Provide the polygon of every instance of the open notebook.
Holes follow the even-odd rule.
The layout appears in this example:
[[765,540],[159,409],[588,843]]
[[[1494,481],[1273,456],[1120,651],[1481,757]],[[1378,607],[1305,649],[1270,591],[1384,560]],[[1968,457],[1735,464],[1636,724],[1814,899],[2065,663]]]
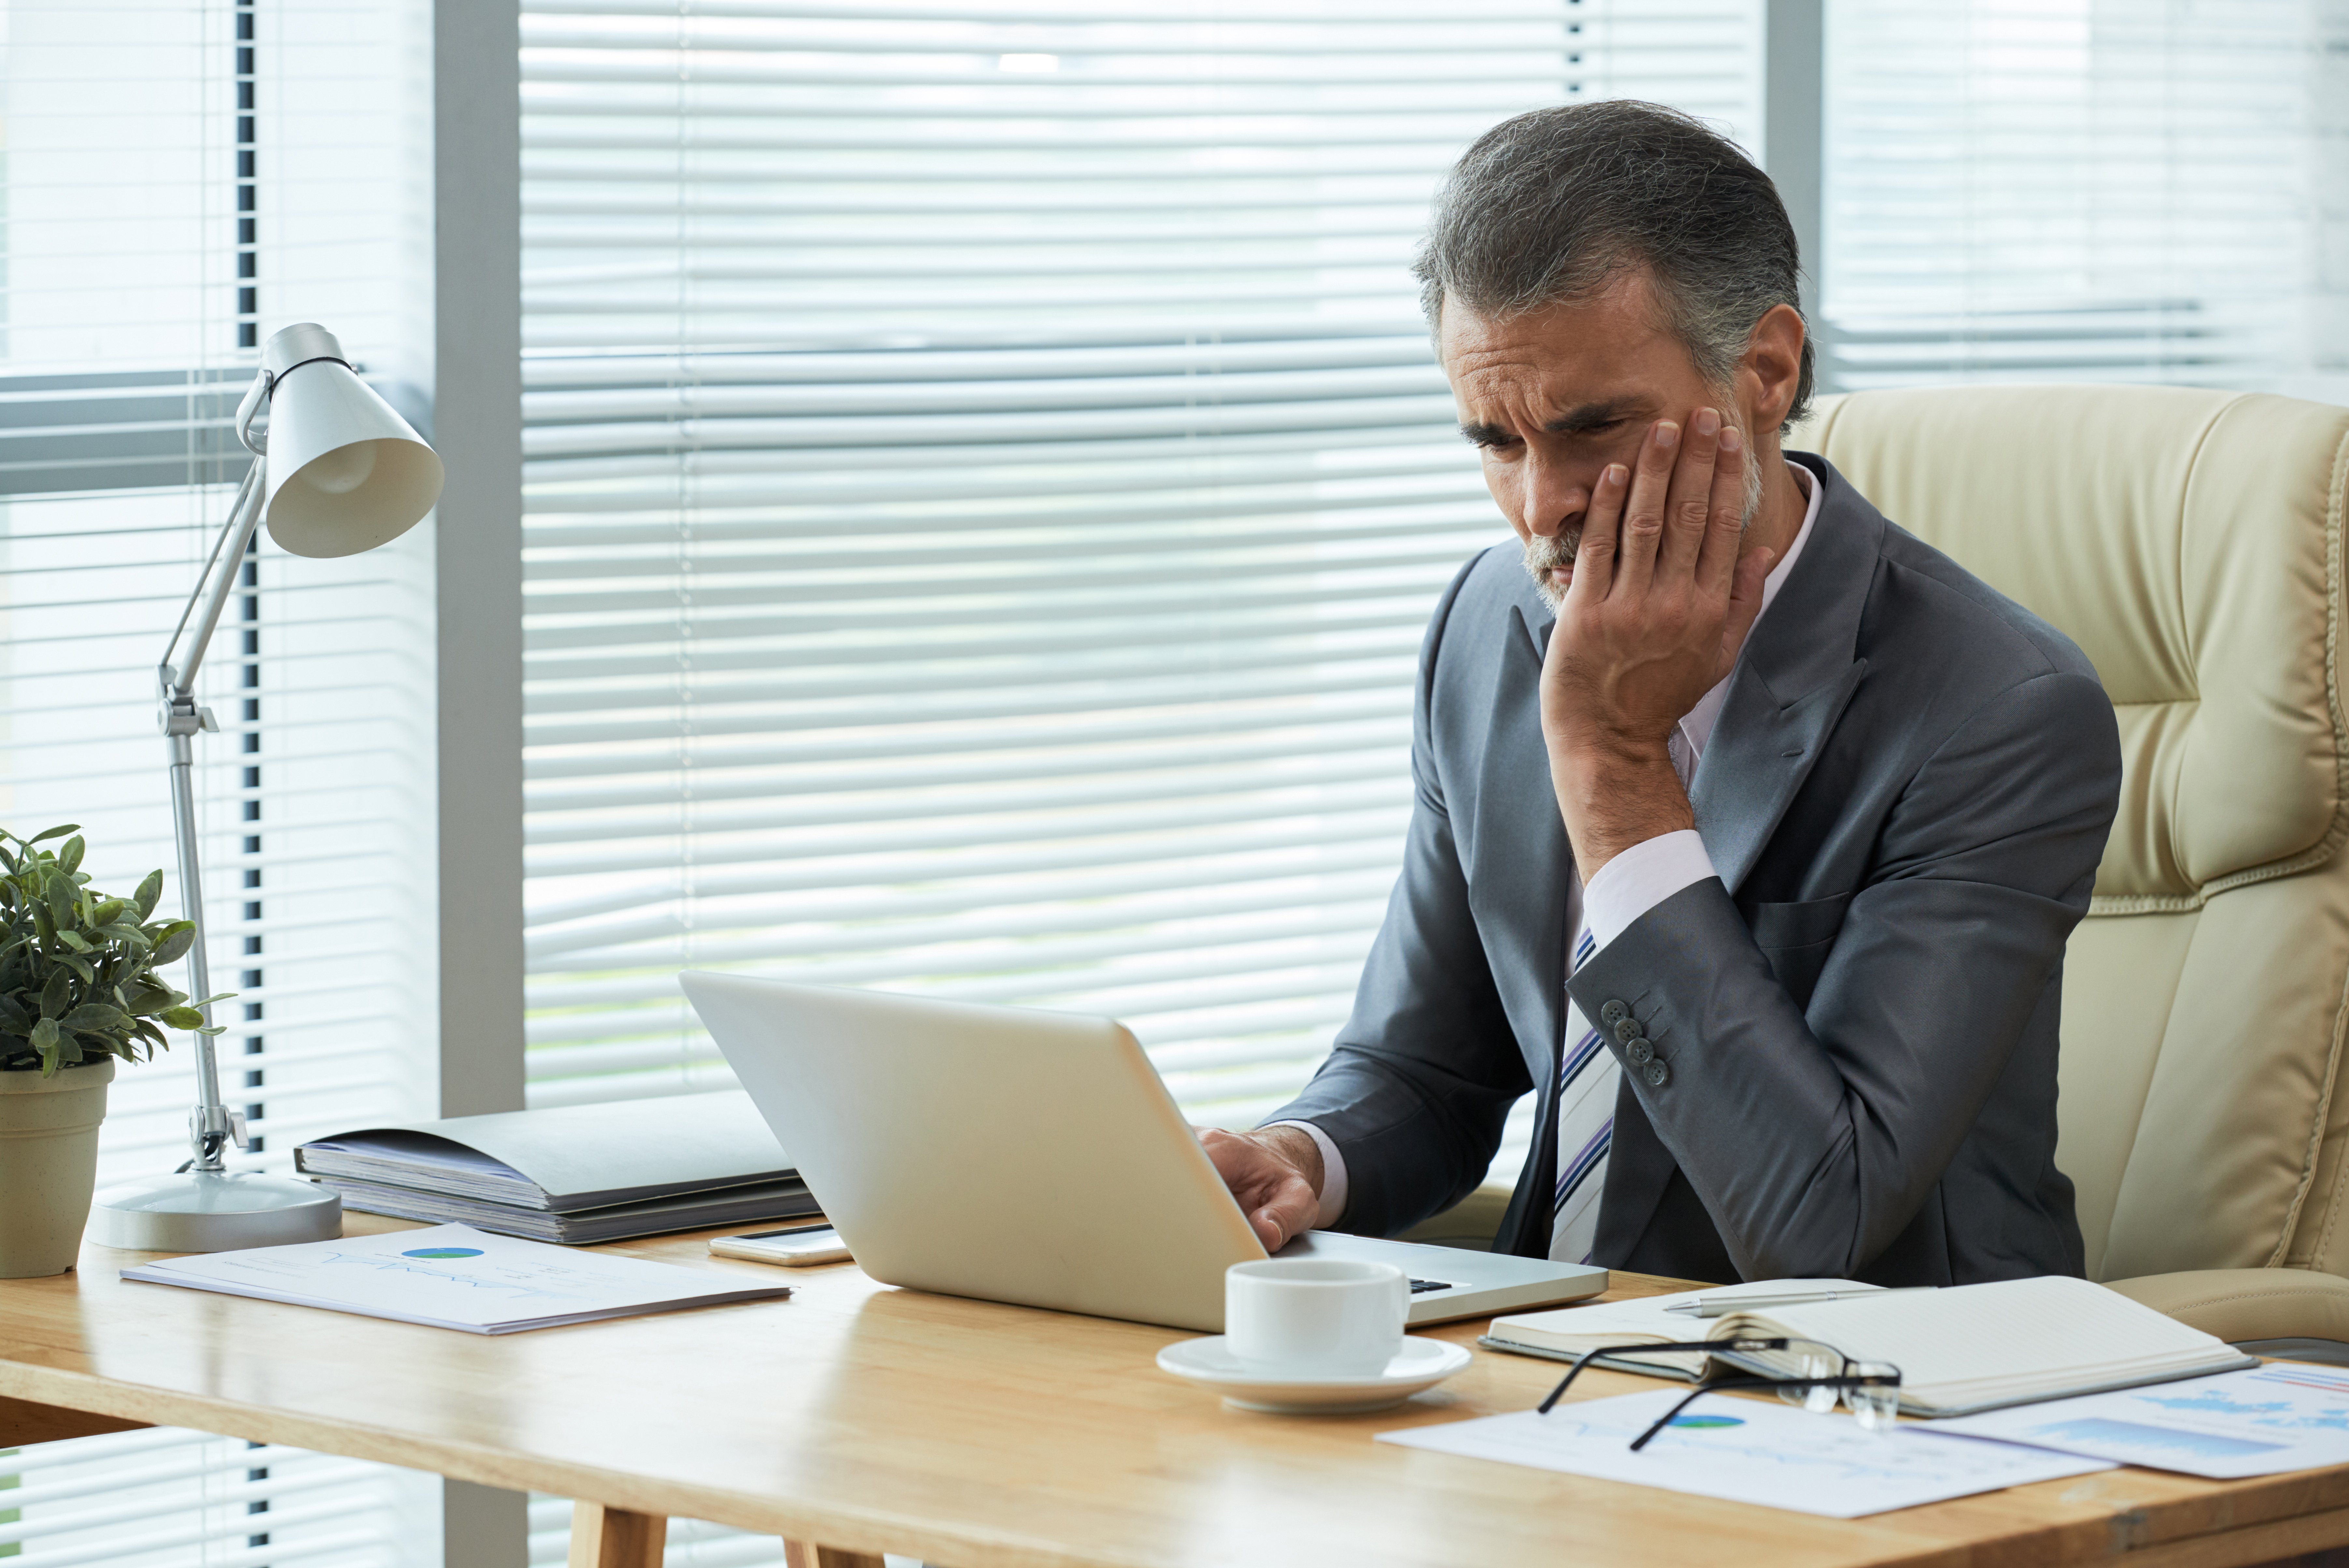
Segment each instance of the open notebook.
[[[2257,1358],[2105,1288],[2079,1279],[2050,1276],[1940,1289],[1865,1293],[1837,1300],[1750,1310],[1712,1319],[1693,1319],[1664,1309],[1713,1292],[1496,1318],[1483,1344],[1565,1360],[1601,1345],[1781,1336],[1821,1342],[1857,1360],[1890,1363],[1901,1368],[1903,1413],[1937,1417],[2078,1394],[2168,1381],[2258,1365]],[[1699,1356],[1636,1354],[1609,1361],[1624,1369],[1692,1378],[1702,1367]],[[1755,1352],[1725,1357],[1754,1370],[1799,1375],[1800,1367],[1789,1353]],[[1764,1282],[1746,1288],[1760,1294],[1797,1282]]]

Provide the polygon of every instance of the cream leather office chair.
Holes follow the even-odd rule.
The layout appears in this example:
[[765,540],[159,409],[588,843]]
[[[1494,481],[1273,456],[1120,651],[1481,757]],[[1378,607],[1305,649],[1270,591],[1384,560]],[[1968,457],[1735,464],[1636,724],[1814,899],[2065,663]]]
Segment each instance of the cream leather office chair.
[[2170,389],[1967,387],[1826,398],[1788,446],[1822,452],[1884,512],[2074,638],[2095,664],[2117,711],[2125,766],[2122,800],[2086,918],[2068,945],[2063,1019],[2059,1163],[2075,1182],[2089,1274],[2230,1341],[2349,1338],[2349,1075],[2342,1059],[2349,1006],[2349,715],[2344,713],[2344,534],[2349,494],[2349,410],[2275,397]]

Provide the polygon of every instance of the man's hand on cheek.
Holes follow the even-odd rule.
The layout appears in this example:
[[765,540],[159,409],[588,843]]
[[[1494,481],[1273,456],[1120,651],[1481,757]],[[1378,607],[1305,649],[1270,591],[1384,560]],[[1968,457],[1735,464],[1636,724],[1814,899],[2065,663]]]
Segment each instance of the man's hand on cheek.
[[1585,882],[1618,852],[1652,836],[1693,826],[1686,798],[1669,760],[1668,739],[1676,723],[1728,670],[1757,611],[1771,552],[1759,549],[1741,558],[1746,454],[1734,428],[1724,429],[1716,411],[1702,408],[1691,416],[1686,432],[1669,420],[1651,427],[1632,465],[1613,464],[1601,475],[1585,516],[1573,576],[1548,647],[1541,685],[1542,721],[1557,800]]

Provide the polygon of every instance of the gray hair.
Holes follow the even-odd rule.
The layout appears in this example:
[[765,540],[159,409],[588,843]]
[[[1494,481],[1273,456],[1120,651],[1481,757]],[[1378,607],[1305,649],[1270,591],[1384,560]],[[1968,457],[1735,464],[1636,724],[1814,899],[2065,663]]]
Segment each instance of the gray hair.
[[[1699,371],[1714,386],[1728,386],[1760,317],[1780,303],[1800,310],[1798,244],[1774,184],[1734,144],[1687,114],[1642,101],[1608,100],[1551,107],[1517,116],[1485,132],[1459,160],[1439,192],[1433,222],[1414,265],[1431,331],[1448,300],[1483,317],[1502,319],[1548,306],[1589,297],[1626,270],[1646,268],[1671,330],[1686,348]],[[1807,413],[1814,387],[1813,346],[1806,332],[1788,425]]]

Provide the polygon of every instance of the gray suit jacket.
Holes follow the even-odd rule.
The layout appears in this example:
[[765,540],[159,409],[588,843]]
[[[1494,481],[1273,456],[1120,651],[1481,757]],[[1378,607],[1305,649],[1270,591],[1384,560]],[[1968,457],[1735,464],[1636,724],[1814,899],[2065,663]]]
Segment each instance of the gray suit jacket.
[[[1565,912],[1572,858],[1550,784],[1536,698],[1551,617],[1509,545],[1471,560],[1439,605],[1422,653],[1413,754],[1417,799],[1402,874],[1336,1048],[1301,1096],[1270,1118],[1314,1121],[1343,1152],[1351,1186],[1345,1229],[1390,1235],[1459,1200],[1484,1178],[1512,1103],[1557,1071],[1567,992],[1594,1020],[1609,999],[1626,1002],[1671,1072],[1661,1088],[1624,1073],[1598,1230],[1598,1262],[1704,1281],[1828,1275],[1917,1285],[2083,1272],[2071,1183],[2054,1166],[2058,1012],[2063,947],[2086,905],[2120,787],[2116,722],[2092,666],[2072,641],[1887,520],[1822,459],[1804,456],[1826,487],[1809,542],[1744,651],[1690,791],[1697,826],[1719,875],[1666,898],[1567,981]],[[1556,1158],[1549,1095],[1496,1249],[1539,1256],[1547,1247]]]

